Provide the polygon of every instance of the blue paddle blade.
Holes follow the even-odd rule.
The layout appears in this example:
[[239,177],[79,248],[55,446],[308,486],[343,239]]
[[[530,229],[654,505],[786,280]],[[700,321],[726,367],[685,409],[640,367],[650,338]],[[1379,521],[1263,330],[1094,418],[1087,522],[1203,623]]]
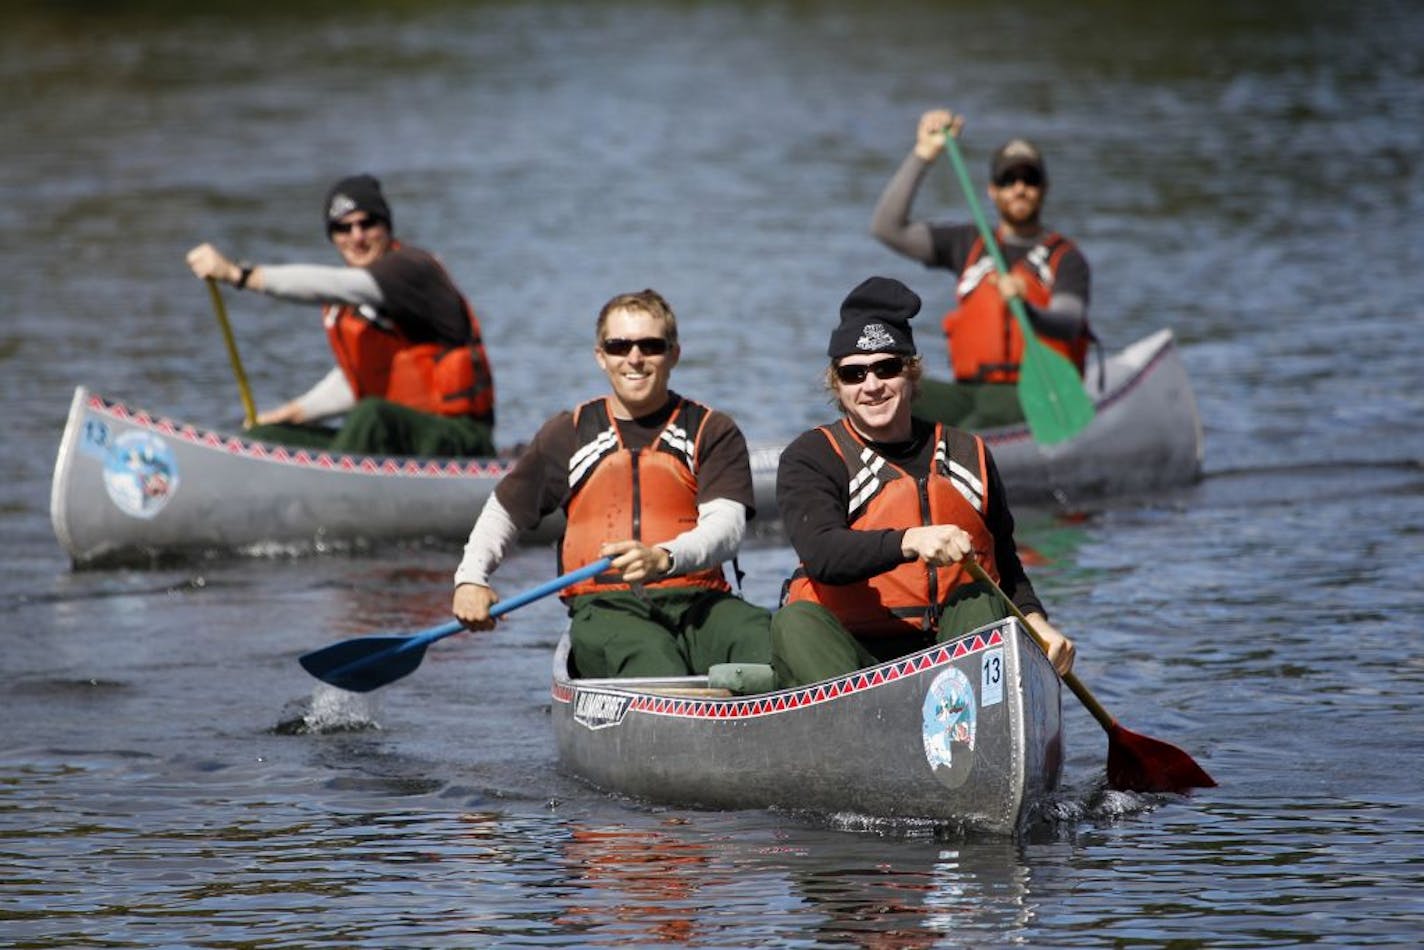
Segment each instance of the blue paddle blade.
[[343,641],[301,656],[298,662],[313,676],[335,687],[352,692],[369,692],[409,675],[421,664],[428,642],[421,642],[421,637],[388,635],[364,637]]
[[[415,635],[375,635],[343,641],[300,656],[299,663],[313,676],[333,686],[352,692],[368,692],[395,681],[413,672],[420,664],[426,649],[432,643],[463,631],[462,623],[452,620]],[[604,557],[496,604],[490,611],[490,617],[497,617],[609,569],[613,558]]]

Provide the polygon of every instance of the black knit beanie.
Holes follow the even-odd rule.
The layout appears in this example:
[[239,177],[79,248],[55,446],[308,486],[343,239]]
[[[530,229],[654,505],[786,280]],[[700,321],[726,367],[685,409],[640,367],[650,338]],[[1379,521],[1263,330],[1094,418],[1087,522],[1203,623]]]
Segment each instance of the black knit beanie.
[[331,187],[327,194],[324,206],[326,227],[329,236],[332,227],[344,216],[354,211],[363,211],[386,222],[388,227],[392,227],[393,222],[390,210],[382,193],[379,181],[367,173],[344,178]]
[[898,280],[876,276],[868,279],[852,290],[841,305],[840,322],[831,335],[827,353],[834,360],[858,353],[893,353],[908,356],[917,354],[909,322],[921,309],[921,298]]

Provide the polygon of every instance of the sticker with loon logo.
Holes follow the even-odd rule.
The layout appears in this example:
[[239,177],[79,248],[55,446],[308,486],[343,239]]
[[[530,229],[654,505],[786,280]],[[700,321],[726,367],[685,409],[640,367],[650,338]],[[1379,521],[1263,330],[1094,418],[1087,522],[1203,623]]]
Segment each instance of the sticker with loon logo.
[[925,756],[936,777],[949,787],[958,787],[967,779],[972,763],[975,744],[977,710],[974,692],[968,677],[958,668],[950,667],[939,674],[929,686],[922,707],[922,737]]
[[587,690],[579,690],[575,699],[574,716],[575,720],[589,729],[599,729],[619,724],[627,710],[631,697],[624,695]]
[[110,498],[119,509],[130,516],[146,519],[154,517],[168,502],[176,492],[179,484],[178,466],[173,452],[161,438],[143,431],[129,431],[108,442],[103,458],[103,482]]

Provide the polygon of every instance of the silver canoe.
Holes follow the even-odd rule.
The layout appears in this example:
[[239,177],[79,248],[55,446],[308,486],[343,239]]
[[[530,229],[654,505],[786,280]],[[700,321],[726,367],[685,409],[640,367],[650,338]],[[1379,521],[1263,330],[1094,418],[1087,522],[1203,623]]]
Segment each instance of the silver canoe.
[[[302,553],[399,540],[462,541],[490,491],[513,463],[507,459],[424,459],[334,455],[266,444],[162,417],[78,388],[74,394],[52,481],[51,518],[57,538],[76,565],[135,562],[215,550],[261,553]],[[1088,384],[1098,409],[1094,422],[1076,439],[1051,448],[1035,445],[1024,425],[982,432],[991,445],[1013,502],[1068,505],[1186,485],[1199,477],[1203,439],[1194,399],[1170,330],[1162,330],[1107,358],[1101,370],[1090,365]],[[775,476],[781,444],[753,445],[751,455],[759,523],[776,521]],[[549,537],[558,531],[555,519],[539,535]]]
[[552,714],[561,768],[598,788],[652,802],[719,809],[776,809],[817,815],[919,822],[1011,834],[1031,817],[1034,805],[1056,786],[1063,758],[1060,682],[1041,650],[1009,619],[901,659],[811,686],[751,696],[713,697],[696,688],[705,678],[647,681],[570,679],[567,635],[557,648],[553,671]]
[[318,551],[394,539],[452,539],[466,536],[488,494],[513,464],[507,459],[424,459],[341,456],[262,443],[152,415],[79,388],[75,391],[52,482],[51,519],[57,538],[77,566],[209,551],[290,552]]
[[1203,451],[1203,433],[1194,395],[1171,331],[1164,328],[1107,357],[1101,364],[1090,362],[1084,382],[1097,410],[1092,423],[1071,440],[1050,447],[1034,443],[1025,425],[981,431],[990,446],[1012,503],[1052,503],[1070,508],[1084,502],[1148,494],[1191,484],[1200,478]]

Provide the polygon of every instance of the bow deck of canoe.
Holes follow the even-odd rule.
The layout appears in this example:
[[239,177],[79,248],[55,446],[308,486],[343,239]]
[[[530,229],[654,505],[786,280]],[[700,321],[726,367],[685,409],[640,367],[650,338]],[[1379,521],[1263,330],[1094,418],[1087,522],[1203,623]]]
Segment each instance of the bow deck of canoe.
[[1060,682],[1042,652],[1011,618],[901,659],[823,683],[753,696],[711,696],[696,677],[662,682],[579,679],[570,676],[567,636],[557,650],[553,669],[552,712],[561,768],[599,788],[654,802],[721,809],[775,808],[804,813],[929,822],[997,833],[1013,833],[1032,813],[1034,804],[1056,786],[1063,757]]
[[[265,444],[154,414],[79,388],[72,401],[52,482],[51,517],[56,536],[76,565],[130,562],[208,551],[302,551],[406,540],[463,541],[490,491],[513,463],[508,459],[422,459],[337,455]],[[1013,502],[1066,504],[1163,490],[1192,483],[1201,473],[1201,429],[1192,392],[1170,331],[1164,329],[1108,357],[1102,369],[1091,363],[1086,383],[1097,412],[1091,424],[1072,440],[1047,447],[1035,443],[1025,425],[985,431]],[[775,473],[780,444],[752,445],[753,474],[759,519],[775,519]],[[556,523],[540,533],[555,535]]]

